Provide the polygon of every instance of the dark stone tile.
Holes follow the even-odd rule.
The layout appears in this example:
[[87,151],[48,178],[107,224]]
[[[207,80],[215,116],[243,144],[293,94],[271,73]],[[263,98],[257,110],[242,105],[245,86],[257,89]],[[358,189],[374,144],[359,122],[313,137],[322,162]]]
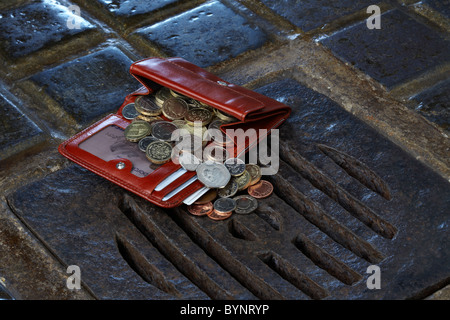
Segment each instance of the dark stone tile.
[[[274,182],[275,192],[271,197],[259,200],[257,212],[249,215],[234,214],[227,220],[217,221],[188,214],[183,205],[178,210],[163,210],[86,170],[74,165],[61,170],[23,187],[8,196],[8,203],[15,214],[49,246],[54,254],[66,265],[79,265],[83,282],[99,299],[205,299],[209,298],[256,299],[304,299],[317,298],[357,300],[366,299],[404,299],[444,283],[449,278],[448,251],[448,211],[450,190],[448,182],[362,121],[347,112],[335,102],[294,80],[281,78],[255,90],[290,105],[293,109],[292,115],[280,128],[281,145],[288,144],[297,157],[293,158],[281,151],[280,171],[276,175],[264,177]],[[387,199],[365,186],[359,178],[352,178],[344,168],[352,162],[337,162],[317,148],[317,144],[323,144],[340,151],[346,160],[353,158],[361,162],[355,169],[366,167],[364,173],[372,178],[381,178],[388,186],[392,198]],[[358,203],[398,229],[393,238],[387,238],[375,232],[378,223],[367,225],[350,214],[351,207]],[[305,159],[320,170],[316,181],[325,182],[323,175],[332,181],[329,189],[317,188],[312,182],[314,177],[308,177],[296,168]],[[381,290],[369,290],[366,284],[368,267],[375,264],[381,269]],[[341,205],[345,194],[342,189],[355,198],[349,207]],[[329,197],[326,193],[341,189],[339,197]],[[280,184],[293,187],[298,193],[286,188],[280,188]],[[380,254],[379,260],[373,261],[374,254]],[[344,241],[353,245],[346,247]]]
[[426,0],[422,2],[428,5],[435,10],[447,17],[450,18],[450,1],[446,0]]
[[322,26],[342,17],[356,12],[378,2],[371,0],[340,0],[336,1],[318,0],[289,0],[285,1],[267,0],[262,0],[263,3],[277,14],[285,18],[295,25],[305,31],[309,31]]
[[448,79],[439,83],[432,87],[427,89],[411,98],[418,103],[416,110],[421,114],[432,122],[435,123],[444,129],[448,131],[450,130],[450,79]]
[[[95,27],[84,19],[76,16],[63,5],[56,1],[36,1],[21,7],[0,12],[0,48],[8,56],[12,58],[19,58],[61,41],[67,40],[75,35],[82,33]],[[79,23],[79,28],[68,28],[68,21],[74,21],[75,17]]]
[[320,41],[331,49],[335,55],[350,63],[384,85],[389,88],[413,78],[430,69],[450,60],[450,41],[441,33],[417,21],[399,10],[392,10],[381,15],[381,29],[368,29],[365,20]]
[[123,102],[126,95],[137,89],[141,85],[129,74],[129,67],[133,61],[125,55],[122,51],[115,47],[110,47],[97,52],[93,53],[48,70],[46,70],[31,77],[31,80],[41,87],[45,88],[45,92],[58,103],[81,124],[86,124],[109,112],[113,112],[118,109]]
[[260,47],[266,42],[266,36],[264,32],[257,27],[250,24],[247,20],[219,2],[213,1],[181,14],[151,26],[141,29],[136,33],[145,39],[154,42],[165,52],[170,55],[182,57],[189,61],[202,67],[206,67],[236,56],[245,51]]
[[130,17],[142,14],[146,14],[162,8],[170,4],[175,4],[178,0],[155,0],[151,1],[143,0],[118,0],[114,1],[106,0],[97,0],[101,5],[105,7],[108,11],[117,16],[126,17]]
[[0,121],[0,160],[4,160],[12,155],[33,147],[40,143],[44,140],[44,133],[37,125],[8,101],[0,95],[0,112],[1,116]]

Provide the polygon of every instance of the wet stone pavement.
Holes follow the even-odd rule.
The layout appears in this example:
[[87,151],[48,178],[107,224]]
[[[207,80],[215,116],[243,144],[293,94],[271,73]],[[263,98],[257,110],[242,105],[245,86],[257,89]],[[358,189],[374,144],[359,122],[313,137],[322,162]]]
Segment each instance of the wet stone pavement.
[[[0,299],[146,299],[150,300],[207,299],[326,299],[449,299],[449,216],[450,196],[449,135],[450,2],[401,0],[375,1],[273,1],[144,1],[136,0],[108,1],[10,0],[0,2],[0,106],[2,115],[0,135]],[[259,202],[259,208],[251,215],[234,215],[223,222],[190,215],[184,206],[169,210],[160,208],[63,158],[56,149],[61,142],[119,108],[125,96],[140,86],[128,71],[132,62],[150,56],[180,56],[236,84],[245,86],[293,107],[292,115],[280,128],[280,172],[267,178],[274,186],[274,195]],[[83,284],[80,290],[69,290],[66,285],[68,265],[80,266]],[[377,4],[381,10],[381,29],[367,29],[367,6]],[[367,288],[367,268],[373,264],[381,269],[381,290]]]

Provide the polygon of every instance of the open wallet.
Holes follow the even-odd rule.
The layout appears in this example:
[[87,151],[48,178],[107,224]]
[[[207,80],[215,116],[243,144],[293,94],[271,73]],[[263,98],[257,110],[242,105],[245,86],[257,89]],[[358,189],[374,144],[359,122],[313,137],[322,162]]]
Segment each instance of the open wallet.
[[[160,207],[171,208],[184,204],[190,205],[209,190],[196,176],[196,172],[183,169],[180,164],[170,161],[160,165],[151,164],[143,152],[137,147],[137,143],[129,142],[124,136],[124,130],[134,121],[122,115],[122,110],[141,96],[151,95],[165,87],[177,93],[218,110],[232,117],[234,121],[221,125],[220,130],[225,134],[227,129],[240,129],[245,130],[252,128],[265,134],[258,135],[251,141],[246,141],[245,145],[234,148],[232,156],[238,157],[256,145],[289,117],[291,109],[282,103],[246,88],[230,83],[203,69],[181,58],[159,58],[155,57],[141,60],[131,64],[130,72],[143,86],[134,92],[127,95],[117,113],[109,115],[59,145],[59,153],[85,168],[138,195]],[[171,121],[162,115],[163,120]]]

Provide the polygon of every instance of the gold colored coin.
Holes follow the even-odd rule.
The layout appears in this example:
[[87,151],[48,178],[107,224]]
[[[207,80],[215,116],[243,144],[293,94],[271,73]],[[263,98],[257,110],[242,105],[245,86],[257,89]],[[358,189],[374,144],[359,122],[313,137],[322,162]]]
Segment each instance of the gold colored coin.
[[217,190],[215,189],[211,189],[207,192],[196,201],[195,200],[194,204],[205,204],[209,202],[211,202],[215,200],[217,196]]
[[158,116],[148,116],[141,114],[137,117],[137,119],[143,120],[147,122],[151,123],[155,121],[162,120],[160,121],[164,120],[160,117]]
[[135,107],[138,112],[146,116],[157,116],[161,114],[162,110],[160,106],[156,103],[154,95],[147,95],[145,96],[140,96],[136,98],[135,103]]
[[235,177],[232,178],[237,182],[238,186],[238,191],[240,191],[244,190],[250,185],[251,179],[250,173],[246,170],[245,169],[244,173],[239,176]]
[[238,186],[237,182],[233,179],[231,179],[227,185],[223,188],[218,189],[218,196],[221,197],[225,198],[234,196],[238,191]]
[[186,98],[186,96],[171,89],[169,89],[170,94],[174,97],[182,98]]
[[155,100],[158,105],[162,107],[163,104],[165,100],[166,100],[172,96],[169,89],[167,87],[163,87],[157,91],[155,95]]
[[183,128],[186,124],[186,121],[182,119],[178,119],[180,120],[174,120],[171,122],[179,128],[177,129],[179,129]]
[[172,147],[170,143],[163,141],[157,141],[150,143],[147,147],[146,152],[146,156],[148,160],[155,164],[162,164],[167,162],[170,161],[172,154]]
[[237,121],[238,120],[234,117],[218,109],[214,109],[215,115],[220,119],[229,122],[233,121]]
[[202,108],[198,107],[200,108],[194,108],[189,110],[184,118],[188,124],[192,126],[196,123],[200,124],[203,126],[207,126],[205,125],[209,124],[212,119],[213,115],[209,110]]
[[149,123],[145,121],[141,120],[136,120],[134,121],[128,125],[124,132],[124,135],[127,140],[131,142],[137,142],[151,133],[151,127]]
[[259,182],[262,176],[261,171],[261,169],[258,165],[254,164],[247,164],[246,166],[246,170],[250,173],[251,179],[249,186],[255,185],[255,184]]

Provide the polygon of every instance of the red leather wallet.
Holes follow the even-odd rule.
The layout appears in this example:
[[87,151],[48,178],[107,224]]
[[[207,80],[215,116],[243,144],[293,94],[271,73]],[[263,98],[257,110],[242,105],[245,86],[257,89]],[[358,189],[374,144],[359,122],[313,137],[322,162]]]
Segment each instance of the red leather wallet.
[[[122,110],[127,104],[132,103],[138,96],[151,94],[162,87],[166,87],[184,95],[218,109],[236,118],[236,122],[220,126],[223,132],[229,128],[246,130],[250,128],[267,130],[267,134],[286,120],[289,116],[291,111],[290,107],[270,98],[243,87],[227,82],[213,74],[181,58],[147,58],[131,64],[130,73],[144,86],[127,96],[116,114],[111,114],[62,143],[59,147],[59,153],[76,163],[161,207],[169,208],[178,206],[190,195],[204,186],[199,180],[195,181],[166,201],[162,199],[172,191],[195,176],[195,172],[187,172],[158,192],[154,188],[170,175],[182,167],[170,161],[154,169],[132,142],[124,141],[123,130],[132,122],[122,115]],[[246,145],[240,149],[235,149],[235,155],[245,152],[256,141],[248,141]],[[256,143],[265,137],[258,135]]]

